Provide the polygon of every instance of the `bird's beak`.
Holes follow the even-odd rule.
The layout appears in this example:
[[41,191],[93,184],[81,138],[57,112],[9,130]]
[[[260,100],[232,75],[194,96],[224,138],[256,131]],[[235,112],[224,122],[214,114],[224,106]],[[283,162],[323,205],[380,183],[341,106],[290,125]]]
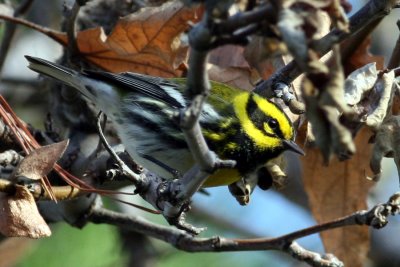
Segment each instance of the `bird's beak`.
[[288,150],[289,150],[304,156],[305,154],[305,153],[294,141],[284,140],[283,141],[284,147]]

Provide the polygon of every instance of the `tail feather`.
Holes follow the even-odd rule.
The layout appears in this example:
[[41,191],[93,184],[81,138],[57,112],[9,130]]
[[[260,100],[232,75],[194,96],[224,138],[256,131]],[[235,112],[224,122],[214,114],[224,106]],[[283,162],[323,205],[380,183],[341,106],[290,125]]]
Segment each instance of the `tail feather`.
[[32,70],[39,73],[56,79],[68,85],[79,89],[79,85],[75,82],[77,81],[76,76],[80,74],[76,71],[71,69],[51,62],[43,59],[25,55],[25,57],[29,62],[28,67]]
[[120,103],[118,96],[113,90],[113,86],[106,81],[97,80],[90,77],[84,72],[79,72],[69,68],[51,62],[43,59],[29,56],[25,56],[29,63],[29,68],[34,71],[44,75],[48,76],[76,89],[82,93],[86,98],[92,102],[110,116],[114,108],[113,106],[118,107]]

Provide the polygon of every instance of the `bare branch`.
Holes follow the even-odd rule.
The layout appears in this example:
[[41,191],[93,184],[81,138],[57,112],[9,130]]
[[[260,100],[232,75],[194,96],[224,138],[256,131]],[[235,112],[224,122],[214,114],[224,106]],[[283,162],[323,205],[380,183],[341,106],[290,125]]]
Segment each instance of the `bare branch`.
[[302,247],[296,242],[292,242],[285,251],[288,253],[294,258],[298,260],[306,262],[312,266],[319,267],[343,267],[344,265],[343,263],[332,254],[321,255],[317,253],[307,250]]
[[166,242],[182,250],[193,252],[208,251],[245,251],[268,250],[278,250],[286,252],[297,259],[303,260],[309,263],[313,266],[344,266],[336,257],[330,255],[322,256],[314,252],[308,251],[298,245],[294,240],[320,232],[351,225],[367,225],[376,228],[381,228],[388,224],[388,215],[397,215],[400,210],[400,193],[396,193],[385,203],[376,205],[370,211],[359,211],[345,217],[294,232],[289,234],[274,238],[234,239],[229,239],[221,237],[203,238],[198,238],[176,229],[155,224],[143,218],[124,214],[112,211],[96,206],[90,213],[88,220],[97,224],[104,223],[113,225],[150,236]]
[[[52,189],[55,196],[59,201],[76,198],[76,197],[81,196],[88,193],[80,190],[71,186],[52,186]],[[51,198],[47,191],[44,191],[42,186],[39,181],[35,181],[28,185],[27,186],[30,191],[36,200],[51,200]],[[11,193],[15,192],[15,184],[8,180],[0,178],[0,192],[7,193]]]
[[262,22],[267,21],[271,23],[275,23],[277,19],[277,13],[274,7],[270,4],[266,4],[262,6],[253,10],[237,14],[224,21],[222,21],[216,25],[215,34],[220,35],[227,34],[231,34],[243,27],[246,27],[254,23],[258,23]]
[[97,123],[97,128],[99,132],[99,136],[101,141],[108,152],[113,159],[117,162],[120,167],[122,171],[123,176],[124,175],[134,182],[136,186],[140,187],[144,187],[147,186],[143,184],[144,182],[142,178],[139,174],[134,173],[127,165],[124,161],[122,161],[116,153],[112,149],[109,145],[102,131],[101,120],[101,115],[104,113],[100,112],[98,116]]
[[13,17],[4,14],[0,14],[0,19],[16,24],[22,25],[42,33],[51,38],[55,41],[63,45],[65,44],[61,38],[61,37],[64,33],[59,31],[53,30],[49,28],[41,26],[21,18]]

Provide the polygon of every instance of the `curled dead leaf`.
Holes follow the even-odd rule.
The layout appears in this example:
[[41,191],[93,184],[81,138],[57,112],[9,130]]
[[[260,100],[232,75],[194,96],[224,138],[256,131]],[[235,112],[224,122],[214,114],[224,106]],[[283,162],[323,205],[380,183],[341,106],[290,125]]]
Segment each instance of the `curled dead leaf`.
[[333,22],[334,26],[342,31],[347,32],[349,32],[349,21],[346,15],[346,9],[345,11],[346,6],[344,7],[343,8],[342,1],[343,0],[332,0],[329,7],[324,9],[325,11],[326,9]]
[[[116,72],[130,71],[145,74],[162,77],[178,77],[183,73],[179,68],[181,64],[186,62],[188,48],[188,44],[181,41],[181,34],[190,27],[190,23],[194,23],[198,21],[202,14],[201,8],[189,8],[179,1],[169,1],[161,6],[143,8],[138,12],[122,18],[118,21],[110,35],[107,36],[102,28],[98,28],[90,29],[78,32],[76,40],[80,53],[90,62],[107,71]],[[57,34],[58,41],[66,45],[68,44],[68,39],[66,34]]]
[[379,180],[381,173],[381,162],[384,157],[394,158],[395,163],[398,171],[399,177],[400,179],[400,134],[399,136],[400,128],[400,116],[390,116],[380,125],[376,133],[375,137],[375,141],[370,162],[370,167],[374,174],[375,175],[371,178],[376,181]]
[[380,96],[377,102],[374,102],[371,106],[371,111],[367,116],[365,123],[370,127],[374,129],[378,128],[384,120],[391,108],[392,100],[396,86],[395,85],[395,77],[393,69],[391,72],[385,73],[379,78],[374,87],[376,91]]
[[351,108],[346,104],[345,99],[344,90],[343,90],[345,82],[343,70],[341,63],[340,56],[339,47],[335,46],[333,55],[333,59],[332,63],[330,67],[331,70],[328,79],[324,81],[323,88],[320,88],[321,94],[319,100],[319,106],[334,106],[341,114],[349,115],[353,113]]
[[356,115],[352,120],[359,124],[363,123],[375,130],[377,130],[391,110],[393,99],[393,97],[398,89],[397,83],[395,77],[394,71],[385,72],[380,74],[376,69],[376,63],[370,63],[355,71],[348,76],[345,83],[345,98],[347,103],[352,107],[356,114]]
[[331,23],[329,17],[326,12],[318,8],[313,7],[302,10],[295,8],[285,8],[280,10],[279,15],[279,21],[277,25],[281,35],[288,49],[299,67],[306,73],[328,73],[329,71],[327,67],[319,60],[319,55],[314,52],[312,42],[309,40],[316,40],[322,37],[329,29]]
[[51,235],[51,230],[42,217],[39,212],[35,201],[32,195],[26,187],[17,185],[15,185],[16,191],[14,195],[8,195],[4,194],[0,196],[0,233],[8,237],[25,237],[36,238],[47,237]]
[[347,104],[351,105],[355,105],[360,102],[365,92],[368,92],[374,85],[378,77],[378,72],[376,68],[376,63],[369,63],[358,69],[354,71],[346,78],[344,87],[345,91],[345,99]]
[[283,188],[286,184],[287,176],[283,170],[286,166],[286,161],[285,156],[281,155],[268,161],[265,165],[249,175],[236,182],[229,185],[229,189],[230,193],[234,196],[240,205],[247,205],[250,201],[250,196],[257,184],[261,190],[267,190],[273,187],[278,190]]
[[242,46],[234,45],[225,45],[212,50],[209,55],[209,63],[225,68],[230,67],[236,67],[249,68],[249,65],[247,61],[244,56],[244,49]]
[[227,67],[225,68],[210,64],[208,64],[208,71],[210,79],[214,81],[220,82],[226,84],[245,90],[253,90],[255,83],[259,77],[257,73],[253,70],[247,67]]
[[308,8],[311,7],[315,9],[321,9],[327,11],[335,26],[339,29],[347,32],[349,29],[349,23],[347,17],[345,13],[351,10],[351,4],[347,3],[347,1],[341,0],[332,0],[328,1],[324,0],[287,0],[283,2],[283,7],[288,8],[295,4],[300,4],[308,6]]
[[[280,154],[280,156],[271,160],[267,162],[265,166],[267,171],[269,174],[272,180],[272,185],[275,189],[279,190],[283,188],[285,185],[287,181],[287,176],[285,172],[283,170],[285,169],[286,165],[286,161],[284,156]],[[259,186],[260,184],[260,180],[262,177],[261,178],[259,174]]]
[[282,37],[286,44],[288,49],[291,53],[296,61],[303,70],[305,70],[308,68],[307,64],[309,60],[308,53],[307,39],[305,33],[301,29],[304,23],[303,18],[300,14],[290,9],[284,9],[280,11],[279,17],[279,21],[277,25],[280,31]]
[[315,144],[319,147],[323,155],[326,164],[329,160],[332,152],[334,152],[340,160],[347,159],[355,153],[355,146],[352,140],[352,134],[349,129],[344,126],[339,119],[342,113],[344,115],[352,116],[353,112],[345,102],[343,89],[344,85],[344,78],[343,71],[340,60],[340,55],[337,45],[334,49],[334,59],[329,76],[322,73],[318,75],[312,75],[306,76],[303,82],[302,94],[306,104],[306,114],[310,124],[314,139]]
[[228,186],[229,190],[233,197],[237,200],[239,204],[243,206],[247,205],[250,201],[250,197],[252,190],[251,186],[248,182],[243,179],[240,179],[240,180],[236,182],[231,184]]
[[64,141],[45,146],[39,148],[34,150],[22,160],[15,170],[12,176],[12,179],[17,179],[21,178],[23,179],[40,180],[45,176],[51,171],[58,160],[60,159],[68,145],[69,140],[64,140]]

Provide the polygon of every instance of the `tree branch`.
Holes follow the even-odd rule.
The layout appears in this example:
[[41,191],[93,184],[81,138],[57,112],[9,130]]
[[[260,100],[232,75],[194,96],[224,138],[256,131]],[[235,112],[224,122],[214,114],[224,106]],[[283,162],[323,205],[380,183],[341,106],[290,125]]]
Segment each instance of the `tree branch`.
[[246,27],[254,23],[258,23],[262,22],[267,21],[271,23],[275,23],[277,19],[277,13],[275,9],[272,4],[265,4],[260,7],[253,10],[237,14],[233,16],[226,20],[220,22],[216,24],[214,30],[216,35],[231,34],[243,27]]
[[123,214],[95,206],[88,216],[88,221],[98,224],[103,223],[109,224],[147,235],[154,238],[164,241],[182,250],[193,252],[218,251],[245,251],[268,250],[279,250],[288,253],[293,257],[307,262],[314,266],[344,266],[338,259],[331,255],[322,256],[316,253],[306,250],[293,241],[297,239],[327,230],[353,225],[367,225],[376,228],[383,228],[388,222],[388,216],[398,215],[400,208],[400,193],[395,193],[386,203],[378,204],[368,211],[359,211],[352,214],[335,220],[296,231],[289,234],[274,238],[231,239],[221,237],[203,238],[194,237],[181,230],[152,223],[141,217]]
[[[319,40],[314,42],[313,46],[316,52],[318,52],[321,56],[330,51],[335,43],[342,41],[350,35],[354,34],[373,21],[389,14],[392,9],[397,5],[396,1],[390,0],[371,0],[351,17],[349,21],[350,24],[349,33],[335,29]],[[291,62],[277,71],[268,79],[257,85],[255,92],[268,98],[274,97],[274,86],[279,83],[290,84],[301,74],[301,70],[293,60]]]

